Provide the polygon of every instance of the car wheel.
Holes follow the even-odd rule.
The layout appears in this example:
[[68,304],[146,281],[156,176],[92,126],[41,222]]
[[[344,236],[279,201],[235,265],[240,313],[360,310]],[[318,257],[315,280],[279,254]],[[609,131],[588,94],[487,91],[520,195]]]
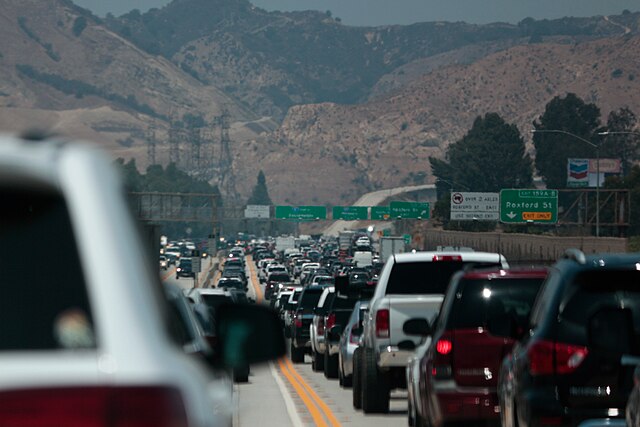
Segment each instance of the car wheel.
[[365,413],[386,413],[389,409],[389,397],[390,391],[385,378],[378,370],[374,351],[370,349],[363,349],[362,368],[362,408]]
[[325,370],[324,369],[324,355],[315,351],[314,350],[312,354],[313,360],[312,369],[317,372]]
[[352,375],[346,376],[343,373],[342,382],[342,386],[346,388],[352,387],[353,382],[353,378]]
[[361,409],[362,406],[361,401],[362,398],[361,391],[360,364],[361,364],[360,357],[361,352],[361,348],[356,348],[354,352],[353,357],[352,363],[353,365],[352,369],[353,375],[353,387],[352,389],[353,405],[355,409]]
[[324,355],[324,376],[329,379],[334,379],[338,377],[338,355],[329,355],[329,351],[330,350],[326,349]]
[[293,340],[290,345],[290,353],[291,361],[294,363],[303,363],[304,361],[304,348],[300,349],[296,348],[293,343]]

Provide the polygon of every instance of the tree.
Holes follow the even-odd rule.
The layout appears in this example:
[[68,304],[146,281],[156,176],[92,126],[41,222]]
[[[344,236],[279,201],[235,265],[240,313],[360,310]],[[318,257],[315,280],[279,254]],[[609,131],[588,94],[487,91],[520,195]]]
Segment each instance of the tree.
[[266,183],[266,179],[264,174],[261,169],[257,177],[257,182],[253,189],[251,196],[248,200],[247,204],[252,205],[273,205],[269,195]]
[[625,107],[615,111],[611,111],[607,120],[606,130],[613,133],[605,138],[601,143],[601,155],[608,157],[621,159],[624,177],[628,175],[634,162],[640,158],[640,139],[637,134],[615,134],[615,132],[634,132],[638,122],[635,114],[629,108]]
[[433,173],[438,179],[449,183],[450,188],[466,189],[467,191],[496,192],[503,188],[524,188],[532,186],[532,162],[530,156],[526,153],[524,140],[515,125],[506,123],[497,113],[489,113],[482,117],[476,117],[472,127],[462,139],[450,145],[446,155],[446,161],[430,158]]
[[[567,158],[594,158],[596,153],[594,147],[570,135],[559,133],[541,133],[534,133],[533,142],[536,152],[535,165],[539,174],[545,181],[547,188],[565,188],[567,179]],[[536,130],[560,130],[572,134],[589,141],[593,141],[600,124],[600,109],[594,104],[587,104],[575,94],[570,93],[564,98],[557,96],[548,103],[542,116],[532,124]]]
[[[439,199],[435,209],[435,215],[445,220],[449,218],[450,201],[450,191],[457,190],[484,192],[497,192],[503,188],[525,188],[533,186],[532,171],[532,160],[526,152],[524,140],[515,125],[506,123],[497,113],[488,113],[483,117],[479,116],[475,120],[472,127],[462,139],[450,145],[444,160],[431,157],[429,159],[433,175],[437,178],[436,187]],[[451,227],[464,229],[485,230],[493,228],[493,223],[477,223]]]

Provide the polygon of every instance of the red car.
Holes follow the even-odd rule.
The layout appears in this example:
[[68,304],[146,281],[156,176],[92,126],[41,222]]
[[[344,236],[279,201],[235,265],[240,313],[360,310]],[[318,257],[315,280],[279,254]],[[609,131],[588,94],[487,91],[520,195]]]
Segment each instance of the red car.
[[532,269],[501,269],[461,271],[452,277],[435,325],[430,326],[422,319],[412,319],[405,324],[405,332],[425,335],[430,342],[420,346],[407,370],[409,390],[409,423],[418,426],[427,425],[438,427],[450,422],[497,421],[499,417],[499,406],[497,396],[497,379],[502,359],[511,351],[514,341],[507,338],[501,329],[524,327],[539,289],[547,274],[547,268]]

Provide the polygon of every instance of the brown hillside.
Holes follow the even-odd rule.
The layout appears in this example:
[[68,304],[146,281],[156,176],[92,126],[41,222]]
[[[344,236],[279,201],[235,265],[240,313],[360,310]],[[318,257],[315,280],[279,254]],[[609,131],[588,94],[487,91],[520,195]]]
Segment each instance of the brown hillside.
[[[448,144],[460,138],[470,127],[475,117],[493,111],[500,113],[508,122],[515,122],[528,141],[532,121],[542,113],[547,102],[557,95],[574,92],[587,101],[596,103],[601,109],[604,118],[613,109],[627,106],[640,114],[640,36],[624,36],[574,44],[544,43],[519,46],[493,54],[468,66],[453,66],[434,71],[394,94],[359,106],[328,104],[309,105],[291,108],[281,127],[272,136],[273,141],[280,141],[283,150],[306,159],[309,170],[323,169],[328,172],[323,178],[321,191],[314,197],[332,202],[352,202],[346,193],[358,194],[370,189],[391,187],[421,180],[421,174],[427,173],[426,182],[431,180],[428,169],[428,155],[443,156]],[[301,190],[317,183],[314,176],[284,171],[273,181],[275,199],[280,199],[283,192],[305,193]],[[356,190],[347,192],[338,165],[343,165],[354,177],[351,181]],[[266,158],[265,170],[276,169]],[[308,197],[299,202],[309,202]]]

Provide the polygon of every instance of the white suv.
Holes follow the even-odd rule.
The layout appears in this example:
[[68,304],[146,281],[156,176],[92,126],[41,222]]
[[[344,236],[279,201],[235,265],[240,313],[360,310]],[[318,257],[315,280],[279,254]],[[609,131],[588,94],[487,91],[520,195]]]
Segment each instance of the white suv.
[[[2,272],[0,312],[0,425],[140,425],[205,427],[231,424],[232,398],[228,384],[216,380],[212,370],[196,358],[186,354],[181,347],[179,326],[175,323],[159,282],[156,254],[149,251],[148,256],[126,202],[122,186],[108,158],[89,146],[50,140],[28,140],[0,135],[0,268]],[[247,315],[223,310],[216,322],[228,329]],[[259,321],[272,339],[279,323],[274,315],[272,326],[266,313],[261,312],[251,321]],[[223,329],[218,338],[222,348],[227,338]],[[281,341],[272,355],[283,352],[285,344]],[[258,358],[257,354],[247,354],[244,361]],[[221,360],[220,364],[233,364],[232,360]]]

